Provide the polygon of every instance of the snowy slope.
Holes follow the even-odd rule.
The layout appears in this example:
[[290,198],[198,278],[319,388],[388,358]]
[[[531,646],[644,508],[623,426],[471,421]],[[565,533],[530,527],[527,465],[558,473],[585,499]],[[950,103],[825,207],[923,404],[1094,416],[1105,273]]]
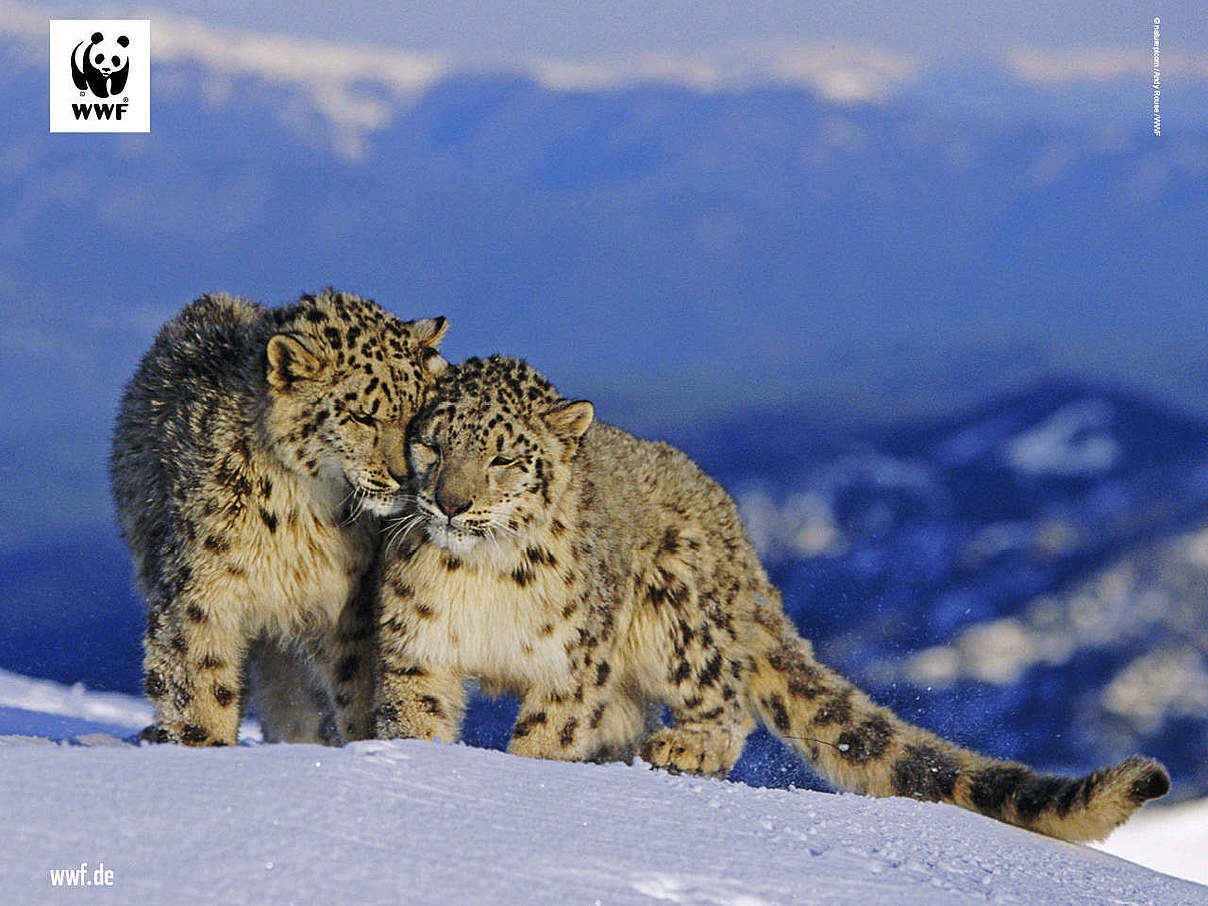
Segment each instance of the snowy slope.
[[[146,713],[140,702],[109,696],[93,711],[86,691],[49,688],[0,674],[0,797],[7,815],[0,827],[0,885],[6,902],[61,903],[65,894],[51,885],[51,869],[111,870],[112,889],[73,892],[73,902],[125,902],[644,903],[723,904],[806,903],[1128,903],[1207,904],[1208,888],[1164,876],[1100,852],[1043,838],[947,806],[800,791],[758,790],[738,784],[673,777],[634,767],[535,762],[492,751],[411,741],[358,743],[341,750],[255,744],[209,751],[123,745],[113,736],[88,736],[88,744],[56,745],[46,741],[62,719],[141,723]],[[21,739],[9,735],[8,714],[43,715],[51,728]]]
[[1168,874],[1208,884],[1208,799],[1164,808],[1144,810],[1097,848]]

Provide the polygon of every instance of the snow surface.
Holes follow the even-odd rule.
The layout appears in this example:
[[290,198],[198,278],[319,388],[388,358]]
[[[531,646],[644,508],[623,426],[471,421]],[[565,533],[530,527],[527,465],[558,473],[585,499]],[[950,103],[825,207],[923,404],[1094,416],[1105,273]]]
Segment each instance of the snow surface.
[[[1208,888],[1154,872],[1099,851],[1044,838],[945,805],[768,789],[668,775],[636,767],[535,762],[494,751],[413,741],[365,742],[338,749],[251,743],[217,751],[127,744],[118,737],[143,726],[148,708],[138,699],[58,686],[0,672],[0,796],[7,818],[0,826],[0,888],[4,902],[291,903],[665,903],[736,906],[782,903],[883,903],[1208,904]],[[1132,854],[1164,838],[1165,814],[1155,809],[1117,837],[1115,851]],[[51,885],[51,869],[78,869],[86,861],[89,881],[111,871],[112,886],[66,892]],[[1204,807],[1197,814],[1181,808],[1172,833],[1205,851]],[[95,732],[96,724],[126,725],[118,734]]]
[[1208,799],[1169,807],[1144,809],[1097,848],[1171,875],[1208,885]]

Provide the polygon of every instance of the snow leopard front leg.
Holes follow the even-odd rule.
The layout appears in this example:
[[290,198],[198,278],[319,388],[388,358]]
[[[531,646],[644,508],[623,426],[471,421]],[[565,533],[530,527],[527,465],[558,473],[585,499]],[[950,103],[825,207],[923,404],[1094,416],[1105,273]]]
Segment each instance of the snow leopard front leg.
[[443,665],[419,660],[412,649],[416,623],[431,619],[433,608],[425,602],[415,600],[414,589],[400,578],[395,564],[384,570],[376,590],[377,646],[376,685],[373,714],[373,735],[377,738],[418,738],[453,743],[459,740],[467,698],[464,677]]
[[466,700],[466,692],[463,679],[450,671],[423,667],[408,659],[383,655],[379,672],[374,719],[374,736],[381,739],[402,738],[416,738],[453,743],[459,741]]
[[531,687],[524,695],[509,747],[510,753],[525,757],[558,760],[630,761],[654,720],[652,707],[646,702],[633,698],[621,686],[617,672],[613,670],[611,653],[604,648],[595,649],[594,658],[589,636],[588,643],[578,654],[582,659],[572,673],[556,687]]
[[151,600],[144,646],[145,690],[155,707],[155,724],[143,731],[142,738],[155,742],[180,742],[190,745],[232,745],[236,743],[240,712],[241,673],[248,640],[220,617],[224,601],[211,600],[202,592],[185,587],[178,597],[166,595]]

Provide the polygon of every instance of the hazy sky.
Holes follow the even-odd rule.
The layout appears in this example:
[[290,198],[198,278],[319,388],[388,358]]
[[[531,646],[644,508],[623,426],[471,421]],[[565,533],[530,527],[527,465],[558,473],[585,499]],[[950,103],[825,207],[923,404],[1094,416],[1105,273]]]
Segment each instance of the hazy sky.
[[[150,0],[149,4],[117,2],[103,7],[124,16],[156,7],[195,16],[214,25],[390,45],[402,48],[446,51],[467,62],[496,62],[539,56],[606,60],[648,50],[694,50],[773,38],[809,41],[835,37],[896,48],[927,59],[990,55],[1012,47],[1052,48],[1093,45],[1147,48],[1154,15],[1163,17],[1163,49],[1208,51],[1208,14],[1198,0],[986,0],[909,0],[893,3],[841,0],[808,3],[779,0],[409,0],[349,0],[341,3],[285,2],[252,5],[241,0]],[[60,4],[36,4],[61,9]]]

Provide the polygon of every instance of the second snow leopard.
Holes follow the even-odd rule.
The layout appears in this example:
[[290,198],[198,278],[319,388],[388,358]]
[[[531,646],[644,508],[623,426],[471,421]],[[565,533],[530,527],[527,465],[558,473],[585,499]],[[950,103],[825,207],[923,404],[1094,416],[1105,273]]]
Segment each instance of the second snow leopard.
[[[411,424],[409,452],[416,482],[415,509],[396,525],[381,574],[379,631],[381,651],[376,728],[379,736],[458,739],[468,679],[476,678],[489,690],[510,690],[522,697],[509,751],[532,757],[579,760],[642,757],[658,768],[724,778],[738,758],[757,717],[838,787],[879,796],[897,795],[950,803],[1043,833],[1074,841],[1101,839],[1146,801],[1167,793],[1170,779],[1159,763],[1137,756],[1082,778],[1061,778],[979,755],[902,721],[817,660],[782,612],[779,593],[765,574],[729,496],[679,451],[594,421],[591,403],[565,400],[524,362],[495,357],[454,367],[438,380],[434,399]],[[669,705],[676,725],[658,727],[657,716],[661,705]]]
[[258,710],[268,738],[303,741],[335,740],[368,736],[372,696],[371,601],[358,592],[377,548],[377,517],[397,511],[407,468],[400,435],[446,363],[435,349],[447,325],[442,318],[403,323],[371,301],[328,290],[276,310],[220,294],[197,299],[163,327],[126,389],[118,415],[110,467],[118,513],[148,609],[145,649],[146,691],[155,706],[154,740],[200,745],[234,744],[244,703],[245,660],[252,654]]

